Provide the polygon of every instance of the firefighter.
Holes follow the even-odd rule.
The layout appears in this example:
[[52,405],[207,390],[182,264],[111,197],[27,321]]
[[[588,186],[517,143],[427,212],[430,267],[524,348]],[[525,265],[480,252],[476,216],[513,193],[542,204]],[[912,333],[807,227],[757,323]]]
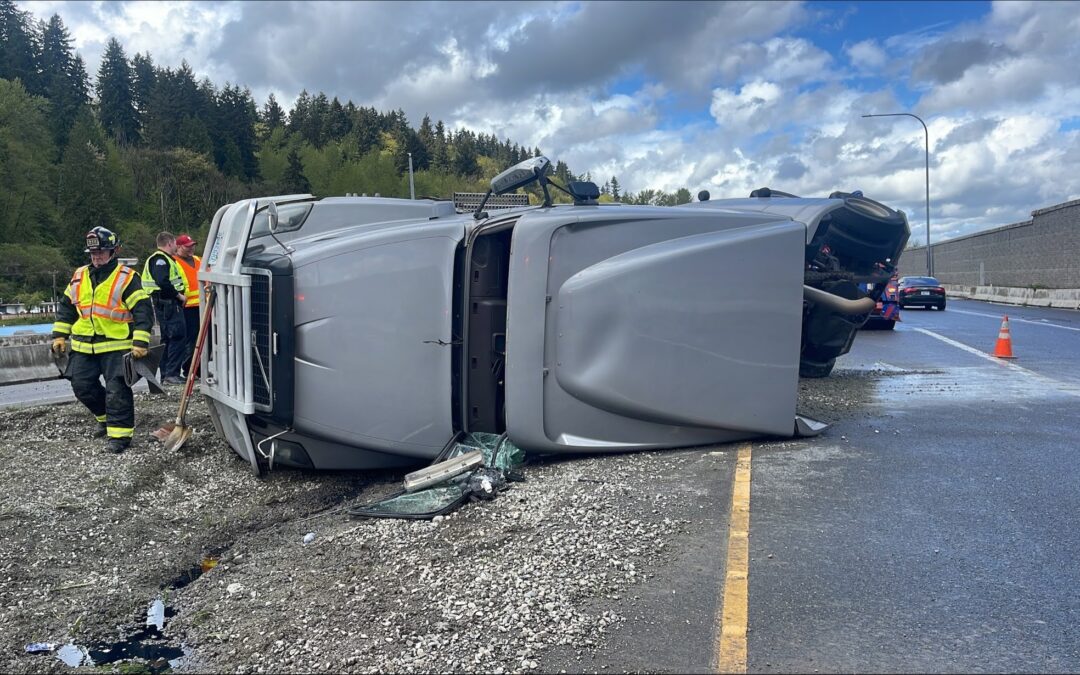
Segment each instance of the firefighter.
[[199,330],[200,322],[200,292],[197,275],[201,260],[200,256],[193,255],[193,250],[197,243],[189,234],[182,234],[176,238],[176,261],[180,267],[185,279],[185,301],[183,313],[185,322],[186,338],[185,359],[181,370],[184,376],[188,375],[192,366],[192,359]]
[[186,328],[184,320],[185,284],[183,272],[175,259],[176,249],[176,237],[168,232],[162,232],[157,235],[156,242],[158,249],[147,258],[142,275],[142,286],[150,295],[161,334],[161,340],[165,347],[160,363],[161,381],[166,384],[185,384],[180,374],[186,353]]
[[147,356],[153,320],[152,305],[136,271],[118,263],[116,258],[120,245],[117,235],[104,227],[95,227],[86,236],[86,250],[92,262],[75,270],[70,283],[59,304],[53,329],[52,350],[59,355],[67,351],[69,337],[71,354],[66,375],[70,380],[74,394],[96,418],[98,426],[93,436],[97,438],[108,436],[106,449],[119,454],[130,446],[134,428],[134,407],[132,391],[124,377],[123,356],[129,351],[134,359]]

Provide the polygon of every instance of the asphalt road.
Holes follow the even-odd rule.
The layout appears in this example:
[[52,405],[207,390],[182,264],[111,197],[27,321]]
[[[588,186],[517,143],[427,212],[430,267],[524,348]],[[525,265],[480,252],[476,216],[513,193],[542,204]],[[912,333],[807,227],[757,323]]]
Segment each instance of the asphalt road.
[[[863,331],[838,368],[894,368],[899,372],[871,391],[864,416],[836,426],[816,446],[793,452],[760,451],[753,458],[748,666],[751,672],[957,672],[1080,672],[1080,534],[1075,521],[1080,508],[1080,467],[1076,434],[1080,427],[1080,314],[1068,311],[1010,307],[951,300],[947,311],[906,310],[896,331]],[[1015,359],[1009,366],[963,349],[992,351],[1004,313],[1009,314]]]

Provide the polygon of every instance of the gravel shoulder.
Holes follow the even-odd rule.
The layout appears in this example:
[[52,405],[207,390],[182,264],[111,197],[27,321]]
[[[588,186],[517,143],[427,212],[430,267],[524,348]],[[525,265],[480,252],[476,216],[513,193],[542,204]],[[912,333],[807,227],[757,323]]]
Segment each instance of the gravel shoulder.
[[[24,654],[28,642],[88,643],[117,640],[144,622],[149,602],[161,596],[175,613],[166,623],[165,636],[190,651],[175,669],[192,672],[384,672],[570,670],[594,667],[612,635],[624,642],[646,630],[662,636],[661,616],[679,611],[657,588],[678,577],[688,560],[711,575],[722,574],[723,552],[714,543],[725,526],[735,445],[674,451],[531,461],[525,479],[491,502],[474,502],[435,522],[350,519],[342,507],[369,501],[397,489],[403,472],[311,473],[283,469],[260,479],[214,435],[204,403],[197,398],[187,415],[196,433],[179,452],[167,453],[147,434],[175,415],[177,391],[163,398],[137,394],[136,444],[120,457],[103,453],[101,441],[89,438],[94,421],[79,403],[0,411],[0,461],[6,465],[0,499],[0,672],[67,672],[72,669],[50,656]],[[829,379],[800,382],[800,412],[828,421],[856,414],[876,374],[839,372]],[[712,630],[708,617],[715,603],[715,586],[693,600],[697,632]],[[220,565],[178,589],[178,581],[207,554],[221,555]],[[667,610],[652,612],[662,594]]]

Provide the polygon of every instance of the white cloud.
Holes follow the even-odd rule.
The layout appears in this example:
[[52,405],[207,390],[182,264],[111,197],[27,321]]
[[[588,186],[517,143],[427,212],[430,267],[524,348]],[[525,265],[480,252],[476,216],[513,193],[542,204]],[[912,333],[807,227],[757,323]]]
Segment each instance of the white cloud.
[[858,70],[876,70],[885,65],[887,58],[885,51],[879,46],[876,40],[870,39],[858,42],[845,49],[853,66]]
[[710,113],[719,125],[733,133],[760,133],[770,128],[772,116],[784,93],[782,88],[775,83],[757,80],[746,84],[738,90],[717,88],[713,92],[712,103],[710,107]]

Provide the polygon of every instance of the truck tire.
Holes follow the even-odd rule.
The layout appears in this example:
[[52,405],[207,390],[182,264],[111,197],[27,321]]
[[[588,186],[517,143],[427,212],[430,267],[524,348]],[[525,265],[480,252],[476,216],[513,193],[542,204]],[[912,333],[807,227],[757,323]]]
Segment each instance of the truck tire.
[[835,365],[835,359],[831,359],[824,363],[817,363],[805,361],[800,362],[799,376],[805,378],[823,378],[828,376]]

